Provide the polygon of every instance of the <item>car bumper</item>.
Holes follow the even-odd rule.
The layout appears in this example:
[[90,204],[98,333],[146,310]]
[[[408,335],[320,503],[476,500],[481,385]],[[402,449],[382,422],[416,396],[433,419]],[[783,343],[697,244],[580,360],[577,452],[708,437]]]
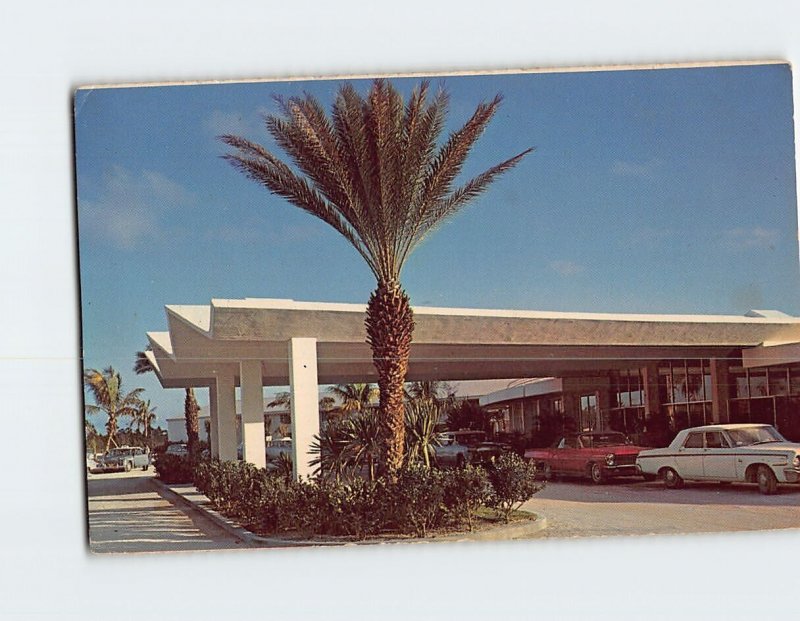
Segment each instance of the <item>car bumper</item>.
[[627,464],[623,465],[605,466],[605,471],[606,475],[611,477],[618,476],[634,476],[641,475],[641,471],[636,464]]
[[792,468],[788,468],[783,470],[784,477],[787,483],[800,483],[800,470]]

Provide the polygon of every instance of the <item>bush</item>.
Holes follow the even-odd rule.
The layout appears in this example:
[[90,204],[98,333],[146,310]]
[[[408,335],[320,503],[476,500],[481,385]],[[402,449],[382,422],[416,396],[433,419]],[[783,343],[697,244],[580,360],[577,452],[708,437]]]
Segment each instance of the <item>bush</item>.
[[443,524],[446,516],[444,503],[445,497],[445,487],[444,482],[446,475],[443,471],[436,469],[428,469],[416,464],[409,464],[399,475],[395,484],[387,484],[387,508],[389,512],[389,519],[401,532],[422,537],[427,536],[428,531]]
[[197,465],[194,480],[196,487],[220,510],[260,533],[298,532],[305,536],[346,536],[360,539],[394,531],[425,538],[433,529],[466,523],[472,530],[474,514],[480,506],[486,504],[497,507],[506,520],[514,507],[531,497],[539,487],[526,485],[533,469],[515,455],[500,457],[495,469],[489,472],[470,466],[460,469],[437,470],[411,464],[401,471],[395,483],[383,478],[372,481],[361,478],[345,481],[317,478],[295,482],[287,479],[279,472],[272,472],[241,462],[202,461]]
[[488,477],[492,487],[492,491],[488,500],[488,505],[496,509],[507,523],[511,513],[544,487],[535,482],[536,469],[534,464],[528,462],[515,453],[504,453],[494,463],[494,467],[488,471]]
[[191,483],[193,480],[193,470],[191,461],[188,457],[164,453],[157,456],[154,465],[157,475],[164,483],[171,484],[178,484]]
[[486,472],[483,468],[468,465],[463,468],[452,469],[444,471],[444,504],[453,519],[457,524],[466,522],[470,531],[473,527],[473,518],[479,507],[488,503],[493,491]]

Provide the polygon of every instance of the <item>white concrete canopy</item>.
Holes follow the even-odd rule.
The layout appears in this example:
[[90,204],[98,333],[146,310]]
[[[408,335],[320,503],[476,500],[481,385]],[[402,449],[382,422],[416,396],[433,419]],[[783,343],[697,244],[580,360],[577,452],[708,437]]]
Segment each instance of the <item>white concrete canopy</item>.
[[[657,360],[685,358],[727,359],[741,364],[742,350],[767,344],[800,342],[800,319],[772,311],[752,312],[754,316],[614,314],[414,307],[415,328],[407,381],[430,380],[448,381],[532,377],[567,377]],[[235,459],[234,387],[241,384],[248,403],[255,398],[260,366],[261,386],[292,386],[292,339],[314,340],[316,353],[316,383],[323,384],[376,381],[376,375],[364,327],[365,305],[248,298],[241,300],[212,300],[208,306],[166,305],[168,331],[147,333],[153,351],[148,354],[163,387],[213,387],[216,393],[212,409],[218,453],[222,459]],[[294,413],[293,419],[306,421],[294,433],[306,437],[311,417]],[[307,461],[306,448],[295,441],[295,457]],[[250,462],[261,464],[261,458],[252,456],[259,451],[246,443]],[[304,380],[303,395],[313,393],[308,380]],[[259,432],[255,425],[245,436],[255,439]],[[309,362],[307,347],[301,357]]]

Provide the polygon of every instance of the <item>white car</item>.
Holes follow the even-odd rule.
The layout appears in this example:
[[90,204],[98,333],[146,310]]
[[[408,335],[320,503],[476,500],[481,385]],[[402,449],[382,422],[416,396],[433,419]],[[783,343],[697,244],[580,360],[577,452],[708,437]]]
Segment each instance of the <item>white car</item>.
[[772,494],[776,492],[778,483],[800,483],[800,444],[789,442],[772,426],[761,424],[717,424],[681,430],[668,447],[641,451],[636,460],[637,467],[644,476],[657,476],[662,478],[667,488],[680,488],[686,480],[697,481],[741,482],[756,483],[763,494]]

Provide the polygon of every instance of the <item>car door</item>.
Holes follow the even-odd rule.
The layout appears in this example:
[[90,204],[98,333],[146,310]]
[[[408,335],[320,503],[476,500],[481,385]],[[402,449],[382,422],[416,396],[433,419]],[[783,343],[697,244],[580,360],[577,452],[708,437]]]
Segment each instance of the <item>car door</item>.
[[703,458],[703,462],[704,478],[715,479],[722,481],[736,479],[736,470],[735,457],[727,440],[723,434],[719,431],[705,432],[705,448]]
[[561,438],[554,448],[549,449],[550,457],[549,462],[551,467],[554,472],[563,473],[565,472],[565,463],[564,456],[568,443],[568,438]]
[[584,457],[579,438],[575,436],[570,436],[565,439],[564,447],[560,453],[560,470],[571,475],[582,475],[584,472]]
[[704,478],[703,462],[704,452],[704,438],[702,432],[691,432],[687,436],[683,444],[679,449],[675,458],[676,468],[680,476],[685,479],[700,479]]

